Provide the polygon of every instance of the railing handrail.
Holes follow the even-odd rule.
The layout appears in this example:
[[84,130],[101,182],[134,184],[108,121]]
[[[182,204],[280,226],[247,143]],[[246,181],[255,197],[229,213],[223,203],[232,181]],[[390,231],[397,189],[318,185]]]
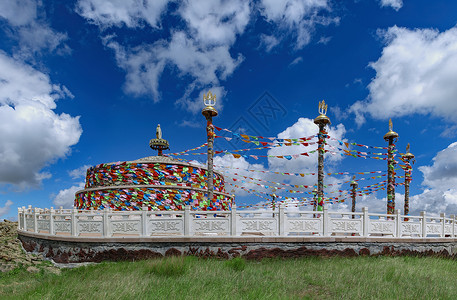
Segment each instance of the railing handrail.
[[434,236],[455,238],[457,231],[457,220],[455,215],[446,216],[443,212],[439,217],[430,216],[423,212],[418,216],[401,215],[399,209],[393,214],[368,213],[368,208],[364,207],[361,212],[347,212],[329,211],[325,206],[323,211],[286,211],[284,207],[279,206],[274,210],[238,210],[234,204],[231,211],[205,211],[191,210],[189,206],[180,211],[151,211],[144,207],[140,210],[134,211],[92,210],[62,209],[46,209],[27,207],[18,208],[18,231],[23,232],[34,232],[39,234],[58,235],[107,237],[136,235],[141,237],[154,236],[200,236],[204,235],[229,236],[235,237],[245,235],[290,236],[303,235],[314,237],[341,235],[368,237],[373,236],[387,236],[399,238],[405,237],[409,238],[416,237],[422,238]]

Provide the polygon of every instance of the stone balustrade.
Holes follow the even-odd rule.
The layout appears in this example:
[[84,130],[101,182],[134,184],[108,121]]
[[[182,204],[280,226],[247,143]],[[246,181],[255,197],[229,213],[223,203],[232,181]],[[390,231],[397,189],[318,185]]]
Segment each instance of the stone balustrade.
[[457,221],[454,215],[447,217],[443,214],[438,217],[427,216],[426,212],[421,212],[420,216],[403,216],[398,209],[393,215],[369,213],[368,208],[364,207],[361,212],[330,212],[326,207],[322,212],[306,211],[286,211],[283,206],[274,211],[270,210],[237,210],[234,204],[231,211],[195,211],[187,207],[182,211],[148,211],[146,207],[139,211],[129,211],[58,209],[23,208],[18,208],[18,232],[30,232],[50,236],[99,238],[126,237],[203,237],[207,236],[218,237],[261,236],[284,237],[301,236],[312,237],[349,236],[371,237],[420,238],[432,237],[454,238],[457,232]]

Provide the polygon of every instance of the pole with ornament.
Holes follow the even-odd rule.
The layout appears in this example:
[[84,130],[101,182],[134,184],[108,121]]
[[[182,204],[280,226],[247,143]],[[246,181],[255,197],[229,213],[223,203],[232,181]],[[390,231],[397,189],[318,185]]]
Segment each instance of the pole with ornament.
[[208,176],[207,180],[208,198],[211,203],[214,199],[214,193],[213,164],[213,157],[214,153],[213,149],[214,141],[214,127],[212,123],[212,118],[218,115],[217,111],[214,107],[216,103],[216,95],[211,93],[209,90],[208,93],[203,95],[204,104],[205,106],[202,111],[202,115],[205,116],[207,123],[206,129],[207,131],[207,170]]
[[[412,170],[411,161],[412,159],[414,164],[414,158],[415,156],[411,153],[410,152],[410,144],[408,143],[406,148],[406,152],[405,154],[401,156],[402,160],[405,164],[404,170],[405,172],[405,190],[404,211],[404,215],[409,215],[409,185],[412,179]],[[410,219],[406,218],[405,217],[405,221],[408,221]]]
[[326,105],[323,99],[319,104],[319,111],[318,109],[320,115],[314,119],[314,123],[319,126],[318,141],[318,167],[317,200],[317,211],[323,211],[324,203],[324,158],[325,150],[324,146],[326,142],[325,140],[327,133],[325,130],[325,126],[330,123],[330,119],[326,116],[327,110],[328,105]]
[[395,155],[395,146],[394,142],[396,142],[399,136],[396,132],[393,131],[393,126],[391,118],[389,121],[389,130],[384,136],[384,140],[388,142],[388,153],[387,164],[388,168],[387,189],[387,214],[394,214],[395,208],[395,172],[394,168],[396,163],[394,159]]

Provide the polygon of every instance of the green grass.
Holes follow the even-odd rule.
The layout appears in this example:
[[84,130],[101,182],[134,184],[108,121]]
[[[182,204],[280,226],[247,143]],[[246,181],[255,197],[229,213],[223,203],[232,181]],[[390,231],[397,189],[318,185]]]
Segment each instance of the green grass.
[[192,257],[174,257],[147,261],[106,263],[65,270],[59,275],[45,272],[30,274],[21,269],[0,275],[0,299],[457,299],[457,262],[449,259],[404,257],[309,258],[297,259],[270,259],[259,261],[245,261],[239,258],[230,261],[197,259]]

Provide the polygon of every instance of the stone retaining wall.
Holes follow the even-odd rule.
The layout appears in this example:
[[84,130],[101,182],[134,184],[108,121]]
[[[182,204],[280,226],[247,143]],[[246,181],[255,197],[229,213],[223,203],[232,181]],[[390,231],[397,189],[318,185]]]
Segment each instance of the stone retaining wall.
[[258,259],[274,257],[281,257],[338,256],[349,256],[382,255],[397,256],[401,255],[420,256],[436,256],[454,258],[457,253],[457,239],[442,238],[414,239],[381,238],[338,237],[316,238],[295,238],[285,237],[281,238],[259,237],[219,238],[215,237],[189,238],[119,238],[106,239],[88,238],[68,238],[63,237],[58,241],[55,236],[48,237],[31,233],[20,233],[19,238],[27,252],[39,253],[57,263],[99,262],[106,260],[116,261],[123,260],[134,260],[176,255],[190,255],[208,258],[213,257],[226,259],[239,256],[249,259]]

